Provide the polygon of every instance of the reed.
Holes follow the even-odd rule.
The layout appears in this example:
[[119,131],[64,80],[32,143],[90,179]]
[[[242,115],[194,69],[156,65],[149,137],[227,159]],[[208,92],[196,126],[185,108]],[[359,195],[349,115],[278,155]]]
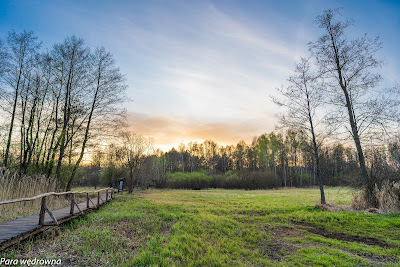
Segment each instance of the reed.
[[[5,200],[27,197],[32,197],[44,193],[61,191],[54,180],[46,178],[46,175],[37,174],[30,176],[21,176],[5,171],[4,173],[0,172],[0,201]],[[0,223],[11,220],[32,215],[39,213],[41,200],[37,199],[38,200],[28,201],[10,204],[0,205]],[[69,205],[69,200],[64,196],[50,196],[47,201],[47,205],[50,210],[60,209]],[[78,203],[85,200],[86,195],[79,195],[75,197]]]

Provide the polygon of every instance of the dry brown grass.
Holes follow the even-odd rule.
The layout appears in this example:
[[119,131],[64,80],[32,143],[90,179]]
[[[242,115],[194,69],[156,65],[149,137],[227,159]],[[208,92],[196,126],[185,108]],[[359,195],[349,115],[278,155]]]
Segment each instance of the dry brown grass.
[[380,213],[396,213],[400,212],[400,182],[392,182],[386,181],[380,186],[382,187],[375,186],[375,195],[378,202],[378,208],[371,208],[367,203],[366,199],[365,192],[362,192],[354,196],[352,203],[352,207],[357,210],[363,210],[367,209],[369,212]]
[[50,181],[43,175],[23,176],[21,177],[16,174],[10,174],[7,170],[3,175],[0,171],[0,201],[3,200],[19,198],[26,197],[33,197],[33,196],[52,191],[56,191],[56,187],[55,183]]
[[376,186],[375,191],[375,193],[378,200],[379,205],[379,209],[385,212],[396,212],[396,213],[400,212],[400,182],[384,182],[379,190]]
[[[43,193],[59,191],[54,181],[48,179],[43,175],[23,176],[21,177],[16,174],[10,174],[7,170],[4,174],[0,171],[0,201],[5,200],[28,197],[32,197]],[[0,223],[3,222],[39,213],[41,200],[37,199],[38,200],[28,201],[11,204],[0,205]],[[68,206],[70,202],[65,196],[50,196],[47,201],[47,205],[50,210],[54,210]],[[80,195],[75,197],[78,203],[84,201],[86,195]]]

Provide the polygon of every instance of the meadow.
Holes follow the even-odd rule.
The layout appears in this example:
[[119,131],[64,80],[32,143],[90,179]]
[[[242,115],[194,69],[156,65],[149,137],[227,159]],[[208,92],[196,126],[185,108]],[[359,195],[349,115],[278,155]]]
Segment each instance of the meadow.
[[[340,211],[327,211],[318,206],[319,190],[315,188],[301,189],[253,190],[157,190],[135,191],[133,195],[121,194],[112,202],[92,213],[61,226],[53,232],[46,233],[0,253],[1,257],[12,258],[41,258],[54,259],[61,258],[64,265],[119,266],[311,266],[374,266],[379,265],[400,266],[400,214],[379,214],[366,212]],[[326,188],[327,202],[338,205],[350,205],[354,191],[348,188]]]

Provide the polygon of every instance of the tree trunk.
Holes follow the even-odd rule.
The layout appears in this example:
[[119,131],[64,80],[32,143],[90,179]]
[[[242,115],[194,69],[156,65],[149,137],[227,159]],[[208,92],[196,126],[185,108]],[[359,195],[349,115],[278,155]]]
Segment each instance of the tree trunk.
[[100,86],[100,77],[98,77],[98,81],[96,90],[92,104],[85,132],[85,134],[81,149],[80,155],[73,169],[69,180],[67,184],[66,191],[70,191],[71,190],[72,182],[75,176],[80,163],[84,155],[84,153],[86,145],[89,135],[90,126],[92,118],[93,113],[95,108],[97,97]]
[[8,165],[9,151],[11,143],[12,133],[14,122],[16,110],[17,102],[18,100],[19,88],[22,72],[22,62],[21,60],[19,75],[18,74],[17,85],[15,91],[14,101],[13,105],[13,109],[12,113],[10,126],[7,143],[3,164],[6,169]]
[[332,45],[334,51],[336,64],[336,68],[338,75],[339,84],[344,94],[351,128],[353,137],[357,151],[361,173],[363,179],[366,185],[366,194],[367,200],[372,207],[377,207],[377,201],[374,192],[375,184],[372,178],[368,176],[364,155],[360,140],[355,116],[352,103],[348,91],[346,79],[343,77],[342,70],[340,64],[340,60],[335,40],[331,28],[330,30],[330,34]]
[[326,204],[325,196],[324,192],[323,183],[323,179],[321,175],[320,169],[319,156],[318,149],[315,136],[312,119],[311,120],[311,116],[310,115],[309,119],[311,127],[311,130],[313,142],[314,155],[316,164],[316,175],[318,178],[320,190],[321,198],[321,204]]
[[319,183],[321,199],[321,204],[326,204],[326,202],[323,184],[323,179],[321,175],[320,169],[319,156],[314,129],[314,127],[311,112],[311,110],[309,96],[307,93],[307,98],[308,116],[310,124],[310,129],[311,131],[313,144],[314,154],[316,165],[317,170],[316,170]]

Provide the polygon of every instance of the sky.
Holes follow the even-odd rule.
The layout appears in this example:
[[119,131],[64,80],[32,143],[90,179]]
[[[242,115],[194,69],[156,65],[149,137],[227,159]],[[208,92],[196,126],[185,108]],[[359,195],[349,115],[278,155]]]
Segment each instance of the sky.
[[83,1],[36,0],[2,1],[0,3],[0,38],[5,39],[8,31],[32,30],[48,49],[72,35],[83,38],[89,47],[103,46],[113,54],[126,78],[129,102],[125,104],[131,129],[139,134],[154,138],[156,146],[165,150],[183,143],[211,139],[225,145],[234,144],[241,140],[250,142],[252,137],[275,130],[277,109],[269,96],[276,94],[276,88],[286,83],[294,68],[294,62],[308,55],[307,44],[321,36],[321,31],[314,22],[316,16],[322,13],[324,9],[343,7],[342,13],[345,18],[353,18],[355,23],[351,30],[352,35],[359,36],[365,33],[371,36],[380,36],[384,47],[378,56],[386,62],[381,71],[385,85],[389,86],[399,82],[400,64],[400,1],[351,1],[319,0],[241,1],[229,0],[213,1],[209,0],[195,1],[162,0],[156,1],[89,0]]

